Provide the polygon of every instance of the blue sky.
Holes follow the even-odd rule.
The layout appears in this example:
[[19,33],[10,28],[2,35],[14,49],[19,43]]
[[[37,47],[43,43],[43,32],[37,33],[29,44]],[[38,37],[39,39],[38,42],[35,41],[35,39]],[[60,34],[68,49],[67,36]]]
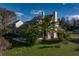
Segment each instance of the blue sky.
[[47,3],[43,3],[45,4],[39,3],[41,4],[37,3],[38,4],[34,3],[36,4],[28,3],[22,3],[24,4],[20,3],[16,3],[18,4],[12,3],[14,4],[10,3],[4,4],[6,3],[2,4],[4,3],[1,4],[0,2],[0,8],[5,8],[9,10],[13,11],[17,14],[17,18],[22,20],[26,20],[25,21],[30,19],[38,14],[38,12],[42,10],[43,11],[47,14],[51,14],[54,10],[58,12],[58,17],[62,17],[72,15],[79,15],[79,4],[75,3],[77,4],[71,3],[72,4],[62,3],[56,3],[58,4],[54,3],[56,4],[52,3],[51,4]]

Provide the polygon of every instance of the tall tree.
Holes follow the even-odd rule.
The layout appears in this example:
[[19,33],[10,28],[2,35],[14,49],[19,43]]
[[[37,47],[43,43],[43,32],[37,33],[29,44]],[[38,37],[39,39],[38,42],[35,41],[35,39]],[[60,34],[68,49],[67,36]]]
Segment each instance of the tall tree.
[[1,29],[3,34],[7,29],[7,28],[12,22],[16,20],[16,14],[14,12],[1,8],[0,11],[0,15],[2,18],[0,20],[1,20],[0,25],[1,26],[0,31]]

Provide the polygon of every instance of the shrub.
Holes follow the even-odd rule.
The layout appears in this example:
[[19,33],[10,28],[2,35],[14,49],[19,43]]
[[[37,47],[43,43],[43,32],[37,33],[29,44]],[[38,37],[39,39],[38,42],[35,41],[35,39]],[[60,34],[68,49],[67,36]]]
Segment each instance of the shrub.
[[75,50],[75,51],[79,51],[79,44],[76,49]]
[[61,40],[57,39],[52,39],[48,40],[42,40],[42,43],[45,44],[53,44],[61,42]]
[[34,45],[36,41],[36,39],[29,38],[31,39],[27,40],[29,41],[25,43],[29,46],[30,46]]
[[64,40],[64,32],[62,31],[58,31],[58,36],[59,40]]
[[49,45],[45,45],[38,48],[40,48],[41,49],[48,48],[52,48],[54,47]]
[[59,40],[68,40],[69,38],[69,33],[66,31],[60,31],[62,30],[58,31],[58,34]]
[[69,41],[65,40],[64,39],[63,44],[68,44],[68,42]]
[[60,48],[62,46],[60,44],[56,44],[55,47],[56,48]]

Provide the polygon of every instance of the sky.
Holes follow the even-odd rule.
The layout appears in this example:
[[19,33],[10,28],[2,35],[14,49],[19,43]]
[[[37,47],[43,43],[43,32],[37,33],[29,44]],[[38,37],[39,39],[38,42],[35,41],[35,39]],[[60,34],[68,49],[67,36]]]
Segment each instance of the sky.
[[69,3],[71,4],[65,3],[43,3],[45,4],[41,3],[0,3],[0,8],[5,8],[12,11],[16,13],[17,17],[17,19],[24,20],[22,21],[27,21],[31,19],[35,16],[39,14],[40,11],[44,11],[46,15],[52,14],[54,12],[52,11],[57,11],[58,13],[58,17],[64,17],[72,15],[77,15],[78,17],[79,13],[79,4],[78,3],[74,4],[76,3]]

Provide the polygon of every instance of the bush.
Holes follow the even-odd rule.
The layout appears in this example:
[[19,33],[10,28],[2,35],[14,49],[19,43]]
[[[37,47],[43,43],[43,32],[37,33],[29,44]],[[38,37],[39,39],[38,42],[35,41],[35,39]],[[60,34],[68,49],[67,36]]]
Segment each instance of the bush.
[[60,44],[56,44],[55,47],[56,48],[60,48],[62,46]]
[[26,45],[31,46],[35,44],[36,43],[36,39],[33,39],[32,38],[28,39],[28,41],[26,43]]
[[63,44],[68,44],[68,42],[69,41],[65,40],[64,39]]
[[41,49],[48,48],[52,48],[54,47],[49,45],[45,45],[38,48],[40,48]]
[[71,39],[68,41],[73,42],[79,44],[79,39]]
[[58,36],[59,40],[64,40],[64,32],[62,31],[58,31]]
[[49,40],[42,40],[42,44],[53,44],[61,42],[61,40],[57,39],[51,39]]
[[68,40],[69,38],[69,33],[66,31],[58,31],[58,34],[59,40]]
[[76,49],[75,50],[75,51],[79,51],[79,44]]

